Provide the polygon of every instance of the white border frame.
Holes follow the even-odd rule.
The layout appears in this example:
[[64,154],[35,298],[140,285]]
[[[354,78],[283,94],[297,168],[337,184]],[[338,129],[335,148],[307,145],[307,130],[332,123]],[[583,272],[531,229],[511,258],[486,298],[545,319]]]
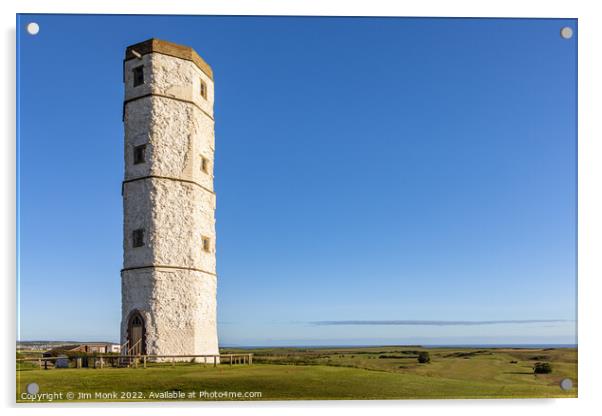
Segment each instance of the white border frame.
[[[427,0],[409,3],[380,0],[361,1],[349,0],[322,0],[318,2],[295,0],[209,0],[194,2],[183,0],[160,2],[125,0],[83,1],[64,1],[25,0],[9,2],[5,0],[2,4],[2,22],[4,30],[2,80],[5,95],[2,101],[2,125],[5,129],[5,139],[2,143],[2,178],[0,192],[6,202],[0,205],[2,211],[0,228],[5,231],[0,247],[1,263],[4,267],[3,289],[5,316],[2,333],[1,352],[3,407],[8,407],[8,414],[81,415],[84,407],[89,415],[126,414],[162,415],[166,413],[195,414],[202,412],[247,411],[253,414],[306,414],[308,410],[322,415],[342,410],[350,414],[364,414],[368,411],[395,414],[412,411],[457,415],[500,415],[512,412],[544,412],[549,415],[588,414],[601,407],[598,378],[602,377],[602,333],[597,318],[602,316],[599,299],[602,276],[602,246],[601,242],[602,220],[602,164],[601,91],[602,21],[593,1],[525,1]],[[103,405],[85,404],[15,405],[15,373],[14,360],[16,325],[15,282],[16,271],[15,227],[15,192],[16,188],[15,147],[15,13],[68,13],[266,15],[424,16],[437,17],[535,17],[578,18],[579,64],[579,198],[579,254],[578,259],[579,283],[579,399],[446,400],[296,402],[111,404]]]

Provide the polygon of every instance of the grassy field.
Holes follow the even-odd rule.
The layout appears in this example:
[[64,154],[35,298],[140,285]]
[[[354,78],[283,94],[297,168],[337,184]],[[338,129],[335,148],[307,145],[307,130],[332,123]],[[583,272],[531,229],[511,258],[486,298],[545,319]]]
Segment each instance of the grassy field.
[[[17,402],[32,402],[22,395],[29,383],[36,382],[40,388],[40,393],[54,393],[53,401],[71,401],[66,394],[73,393],[75,401],[218,400],[270,400],[377,399],[491,398],[577,397],[577,349],[503,349],[493,348],[475,349],[400,347],[372,347],[368,348],[271,348],[251,350],[223,349],[221,353],[254,352],[254,365],[221,365],[215,368],[198,364],[182,363],[173,367],[169,364],[158,364],[143,368],[65,369],[41,370],[29,365],[20,367],[17,372]],[[551,374],[533,374],[533,363],[542,361],[551,363],[553,370]],[[432,361],[427,364],[418,364],[416,355],[421,351],[428,351]],[[567,392],[559,388],[560,380],[567,377],[573,380],[574,388]],[[47,402],[48,396],[40,401]]]

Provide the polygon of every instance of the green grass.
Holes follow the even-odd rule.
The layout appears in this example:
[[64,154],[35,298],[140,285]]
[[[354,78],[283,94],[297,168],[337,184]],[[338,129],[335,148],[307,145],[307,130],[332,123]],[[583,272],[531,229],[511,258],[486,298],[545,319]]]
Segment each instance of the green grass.
[[[418,347],[377,347],[371,348],[306,349],[278,348],[254,350],[254,365],[221,365],[216,368],[197,364],[159,365],[146,368],[64,369],[43,370],[23,368],[17,372],[17,400],[23,402],[19,397],[28,383],[35,382],[40,386],[40,393],[51,392],[63,393],[63,397],[69,392],[118,393],[117,401],[128,397],[119,397],[121,392],[137,392],[134,400],[152,400],[150,394],[168,391],[191,392],[208,391],[261,392],[261,397],[251,400],[324,399],[397,399],[571,397],[577,397],[577,353],[575,349],[534,350],[498,349],[473,350],[467,349],[429,349],[431,364],[417,364],[415,350],[425,350]],[[554,366],[551,374],[533,375],[532,365],[543,357]],[[567,393],[559,388],[559,381],[569,376],[576,387]],[[242,350],[225,350],[221,353],[238,352]],[[102,400],[92,397],[85,400]],[[395,358],[378,358],[384,356]]]

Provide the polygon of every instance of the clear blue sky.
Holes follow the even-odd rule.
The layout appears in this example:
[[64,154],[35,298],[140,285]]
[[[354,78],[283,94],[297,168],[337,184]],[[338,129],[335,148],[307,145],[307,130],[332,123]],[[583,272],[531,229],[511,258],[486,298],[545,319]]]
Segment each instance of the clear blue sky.
[[[19,101],[20,339],[118,340],[120,315],[120,270],[122,266],[122,207],[120,190],[123,177],[122,58],[127,45],[153,37],[193,46],[215,71],[218,310],[220,343],[226,345],[430,343],[575,343],[576,338],[576,20],[215,17],[21,15],[17,20]],[[26,35],[23,27],[32,20],[42,27],[37,36]],[[567,41],[558,34],[562,26],[572,26],[575,36]]]

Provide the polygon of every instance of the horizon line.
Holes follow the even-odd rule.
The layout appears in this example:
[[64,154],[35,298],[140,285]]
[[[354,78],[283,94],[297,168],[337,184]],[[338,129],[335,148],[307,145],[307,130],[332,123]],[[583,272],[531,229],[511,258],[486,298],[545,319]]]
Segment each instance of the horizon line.
[[546,323],[569,322],[574,322],[574,320],[560,319],[532,319],[528,320],[483,320],[477,321],[455,320],[446,321],[444,320],[339,320],[309,321],[308,323],[313,325],[322,326],[351,325],[389,325],[412,326],[460,326],[464,325],[468,326],[481,325],[512,324]]

